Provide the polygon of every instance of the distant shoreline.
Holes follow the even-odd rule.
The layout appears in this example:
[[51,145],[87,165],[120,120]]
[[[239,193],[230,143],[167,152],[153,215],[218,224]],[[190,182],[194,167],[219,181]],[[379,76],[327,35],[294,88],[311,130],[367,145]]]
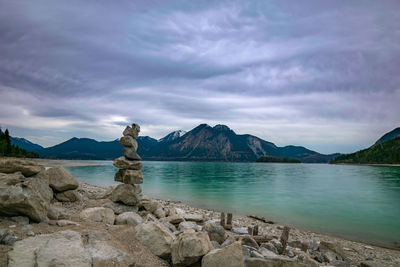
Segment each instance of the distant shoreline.
[[335,165],[347,165],[364,166],[378,166],[395,167],[400,167],[400,164],[380,164],[368,163],[370,164],[366,163],[364,164],[358,163],[330,163],[328,164]]
[[83,162],[87,160],[77,160],[57,159],[48,159],[36,158],[32,158],[34,159],[29,159],[47,167],[55,167],[59,166],[68,167],[87,166],[100,166],[101,164],[94,163],[90,162]]

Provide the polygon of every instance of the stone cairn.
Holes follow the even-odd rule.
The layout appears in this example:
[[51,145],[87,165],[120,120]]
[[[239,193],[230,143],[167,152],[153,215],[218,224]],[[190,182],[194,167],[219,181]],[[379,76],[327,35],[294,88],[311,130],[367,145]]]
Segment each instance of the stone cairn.
[[141,200],[141,187],[138,185],[143,183],[143,176],[141,170],[142,167],[141,158],[137,153],[138,144],[136,138],[137,140],[140,130],[140,126],[134,123],[130,126],[127,126],[123,132],[123,137],[120,138],[119,142],[123,147],[123,156],[115,159],[113,165],[119,169],[114,176],[115,181],[124,183],[116,186],[112,193],[112,201],[117,202],[121,202],[127,205],[133,206],[137,206]]

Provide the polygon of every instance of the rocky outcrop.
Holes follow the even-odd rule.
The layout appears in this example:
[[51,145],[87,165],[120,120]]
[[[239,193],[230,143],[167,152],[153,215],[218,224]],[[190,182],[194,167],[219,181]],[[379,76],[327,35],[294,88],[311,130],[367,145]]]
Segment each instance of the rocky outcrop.
[[9,252],[9,267],[20,267],[43,266],[55,266],[78,267],[91,267],[91,258],[89,253],[85,250],[80,233],[68,230],[67,231],[63,231],[52,234],[42,235],[27,238],[16,242],[13,247],[13,250]]
[[69,173],[66,171],[64,167],[55,167],[51,168],[46,171],[49,178],[49,184],[52,189],[58,192],[62,192],[68,190],[73,190],[78,188],[79,184],[77,180]]
[[45,170],[44,166],[40,165],[33,161],[27,160],[17,159],[11,158],[8,158],[4,159],[0,159],[0,173],[4,173],[9,174],[17,172],[21,172],[25,177],[29,177],[39,173],[40,172]]
[[235,267],[244,267],[244,260],[242,251],[242,247],[240,242],[235,242],[225,247],[220,249],[215,249],[211,251],[202,258],[202,267],[222,267],[226,266]]
[[157,222],[146,222],[148,223],[143,223],[135,227],[136,235],[143,245],[147,246],[151,251],[154,254],[164,259],[169,259],[171,255],[171,245],[175,237],[165,226]]
[[115,216],[113,210],[107,208],[101,207],[96,207],[92,208],[88,208],[84,210],[80,213],[80,217],[83,221],[88,219],[97,222],[103,222],[109,224],[114,224],[115,218]]
[[0,214],[8,216],[19,215],[25,215],[34,221],[39,222],[47,219],[47,213],[50,202],[53,196],[53,193],[46,180],[39,178],[31,177],[33,178],[26,178],[19,172],[11,174],[0,174]]

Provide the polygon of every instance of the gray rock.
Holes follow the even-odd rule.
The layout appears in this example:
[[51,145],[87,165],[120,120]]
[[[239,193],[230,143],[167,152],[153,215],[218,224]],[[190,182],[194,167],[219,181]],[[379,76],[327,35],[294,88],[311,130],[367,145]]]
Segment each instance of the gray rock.
[[219,244],[219,243],[215,241],[211,241],[212,244],[214,249],[219,249],[223,247]]
[[139,170],[142,168],[142,164],[140,161],[136,160],[135,161],[127,159],[126,157],[122,156],[114,160],[113,165],[118,168],[122,169]]
[[44,235],[38,235],[34,237],[30,237],[14,243],[13,250],[8,253],[9,263],[9,267],[20,267],[43,266],[54,266],[77,267],[91,267],[91,258],[88,252],[84,248],[80,233],[68,230]]
[[74,225],[79,226],[79,224],[75,222],[68,220],[57,220],[56,223],[58,226],[62,227],[70,225]]
[[0,244],[1,242],[2,241],[4,237],[6,237],[8,233],[8,229],[6,228],[1,228],[0,231]]
[[169,259],[171,255],[171,245],[175,237],[165,226],[157,222],[146,222],[148,223],[143,223],[135,227],[136,236],[142,244],[149,248],[151,252],[155,255],[164,259]]
[[58,201],[65,202],[72,202],[79,201],[83,198],[82,197],[77,190],[69,190],[59,193],[57,193],[56,192],[55,197]]
[[178,229],[181,231],[183,231],[187,230],[192,229],[196,231],[200,231],[201,230],[201,226],[198,225],[194,222],[182,221],[184,222],[179,223]]
[[11,235],[7,235],[1,240],[1,244],[12,246],[16,241],[21,240],[16,236]]
[[177,231],[176,227],[172,224],[168,222],[163,222],[161,223],[165,226],[173,233]]
[[55,167],[51,168],[46,171],[49,178],[49,184],[52,189],[58,192],[77,189],[79,185],[78,181],[67,171],[66,172],[65,168],[60,166],[61,167]]
[[259,258],[253,258],[249,257],[244,260],[245,264],[245,266],[250,267],[278,267],[306,267],[308,266],[300,263],[298,263],[293,259],[286,258],[278,256],[274,258],[265,259]]
[[210,240],[218,242],[220,244],[221,244],[225,241],[226,237],[225,230],[218,222],[214,221],[207,221],[205,224],[203,229],[208,233]]
[[141,189],[139,185],[122,184],[119,184],[114,190],[111,196],[112,201],[117,202],[121,202],[127,205],[135,206],[139,203],[141,199],[140,195],[141,191]]
[[148,196],[143,196],[139,205],[139,206],[152,213],[154,213],[157,209],[161,207],[162,208],[160,204],[156,201],[152,199],[147,197]]
[[25,179],[22,174],[18,172],[19,173],[7,174],[0,174],[0,215],[12,216],[15,215],[21,215],[28,216],[32,221],[39,222],[47,219],[47,211],[50,201],[53,197],[53,193],[46,181],[42,179],[33,177]]
[[154,212],[154,214],[157,218],[161,219],[159,218],[163,218],[166,217],[166,213],[164,209],[162,207],[158,207]]
[[16,217],[11,217],[11,220],[21,225],[28,225],[29,223],[29,218],[24,216],[14,216]]
[[221,244],[221,247],[225,247],[235,242],[236,241],[234,237],[230,236]]
[[203,257],[202,262],[202,267],[221,267],[225,266],[234,267],[244,267],[244,259],[240,242],[235,242],[221,249],[215,249],[211,251]]
[[143,182],[143,175],[141,171],[137,170],[120,169],[115,173],[114,180],[120,182],[127,184],[142,184]]
[[360,267],[380,267],[381,265],[371,260],[367,260],[369,261],[364,261],[360,263]]
[[186,221],[191,221],[200,223],[204,222],[204,216],[203,214],[189,213],[185,213],[184,216],[183,216]]
[[140,131],[140,126],[136,124],[132,124],[132,127],[128,126],[127,126],[123,132],[124,137],[125,136],[130,136],[134,138],[132,139],[137,139],[138,136]]
[[133,147],[136,151],[138,147],[138,144],[136,140],[132,137],[128,135],[121,137],[119,141],[119,144],[125,147]]
[[273,243],[269,242],[265,243],[263,243],[259,246],[262,248],[264,248],[274,253],[275,254],[279,254],[279,252],[277,248]]
[[96,207],[92,208],[88,208],[84,210],[80,213],[80,217],[83,221],[88,219],[97,222],[103,222],[109,224],[114,224],[115,218],[115,216],[113,210],[107,208],[101,207]]
[[277,256],[277,253],[275,253],[268,249],[264,247],[260,247],[258,250],[258,252],[262,255],[264,256],[262,257],[268,257],[268,258],[272,257]]
[[135,150],[131,147],[126,147],[124,148],[123,149],[123,154],[127,159],[132,160],[141,160],[141,157],[137,154],[136,150]]
[[331,262],[335,260],[342,261],[346,261],[347,259],[345,255],[345,253],[340,244],[331,242],[321,241],[318,249],[321,253],[323,257],[325,262]]
[[188,230],[179,235],[173,242],[171,247],[172,253],[172,263],[176,266],[187,266],[198,262],[201,258],[203,256],[213,249],[213,247],[208,236],[206,232],[194,232],[194,230]]
[[31,236],[35,236],[35,233],[32,231],[30,231],[26,233],[28,234],[26,235]]
[[18,159],[6,158],[2,158],[4,159],[0,159],[0,173],[4,173],[9,174],[17,172],[21,172],[25,177],[29,177],[39,173],[40,172],[45,170],[44,166],[41,165],[33,161],[27,160]]
[[247,235],[248,233],[248,229],[246,227],[242,227],[240,228],[232,228],[232,232],[233,232],[240,235]]
[[182,216],[181,216],[177,214],[174,214],[174,215],[166,217],[167,218],[162,218],[164,219],[170,223],[175,224],[173,225],[177,225],[185,220],[184,219]]
[[115,224],[119,225],[120,224],[126,224],[135,226],[141,223],[142,223],[143,220],[141,216],[134,212],[126,212],[117,216],[115,220]]
[[[126,253],[108,244],[106,241],[110,239],[110,236],[106,233],[101,231],[91,230],[88,235],[88,243],[85,247],[85,249],[90,255],[93,261],[97,261],[108,260],[112,259],[116,262],[120,263],[125,260],[128,256]],[[116,266],[121,266],[120,264]]]
[[105,204],[104,203],[103,207],[112,209],[116,215],[118,215],[125,212],[136,212],[138,211],[138,207],[136,206],[130,206],[115,202],[109,202]]
[[60,207],[57,207],[53,205],[49,207],[47,215],[49,219],[54,220],[65,219],[69,219],[70,217],[70,215],[67,210],[64,209]]
[[242,245],[246,245],[252,247],[256,249],[259,249],[259,247],[257,243],[250,235],[245,235],[247,236],[243,236],[241,242]]

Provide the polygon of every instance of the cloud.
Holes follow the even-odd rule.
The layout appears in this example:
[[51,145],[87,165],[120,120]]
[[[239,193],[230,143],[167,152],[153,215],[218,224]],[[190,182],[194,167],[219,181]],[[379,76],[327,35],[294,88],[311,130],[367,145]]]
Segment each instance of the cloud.
[[27,137],[44,145],[52,145],[74,136],[111,140],[118,138],[125,124],[134,121],[141,123],[143,134],[159,138],[173,130],[180,129],[189,130],[200,123],[227,124],[239,133],[251,133],[281,145],[293,144],[304,145],[321,152],[350,152],[372,144],[381,134],[399,125],[400,77],[397,72],[400,67],[400,20],[396,13],[400,4],[396,1],[365,2],[309,1],[298,3],[291,1],[220,1],[216,2],[202,1],[189,2],[139,1],[84,1],[55,2],[50,0],[30,1],[0,1],[0,120],[1,126],[10,128],[15,135]]

